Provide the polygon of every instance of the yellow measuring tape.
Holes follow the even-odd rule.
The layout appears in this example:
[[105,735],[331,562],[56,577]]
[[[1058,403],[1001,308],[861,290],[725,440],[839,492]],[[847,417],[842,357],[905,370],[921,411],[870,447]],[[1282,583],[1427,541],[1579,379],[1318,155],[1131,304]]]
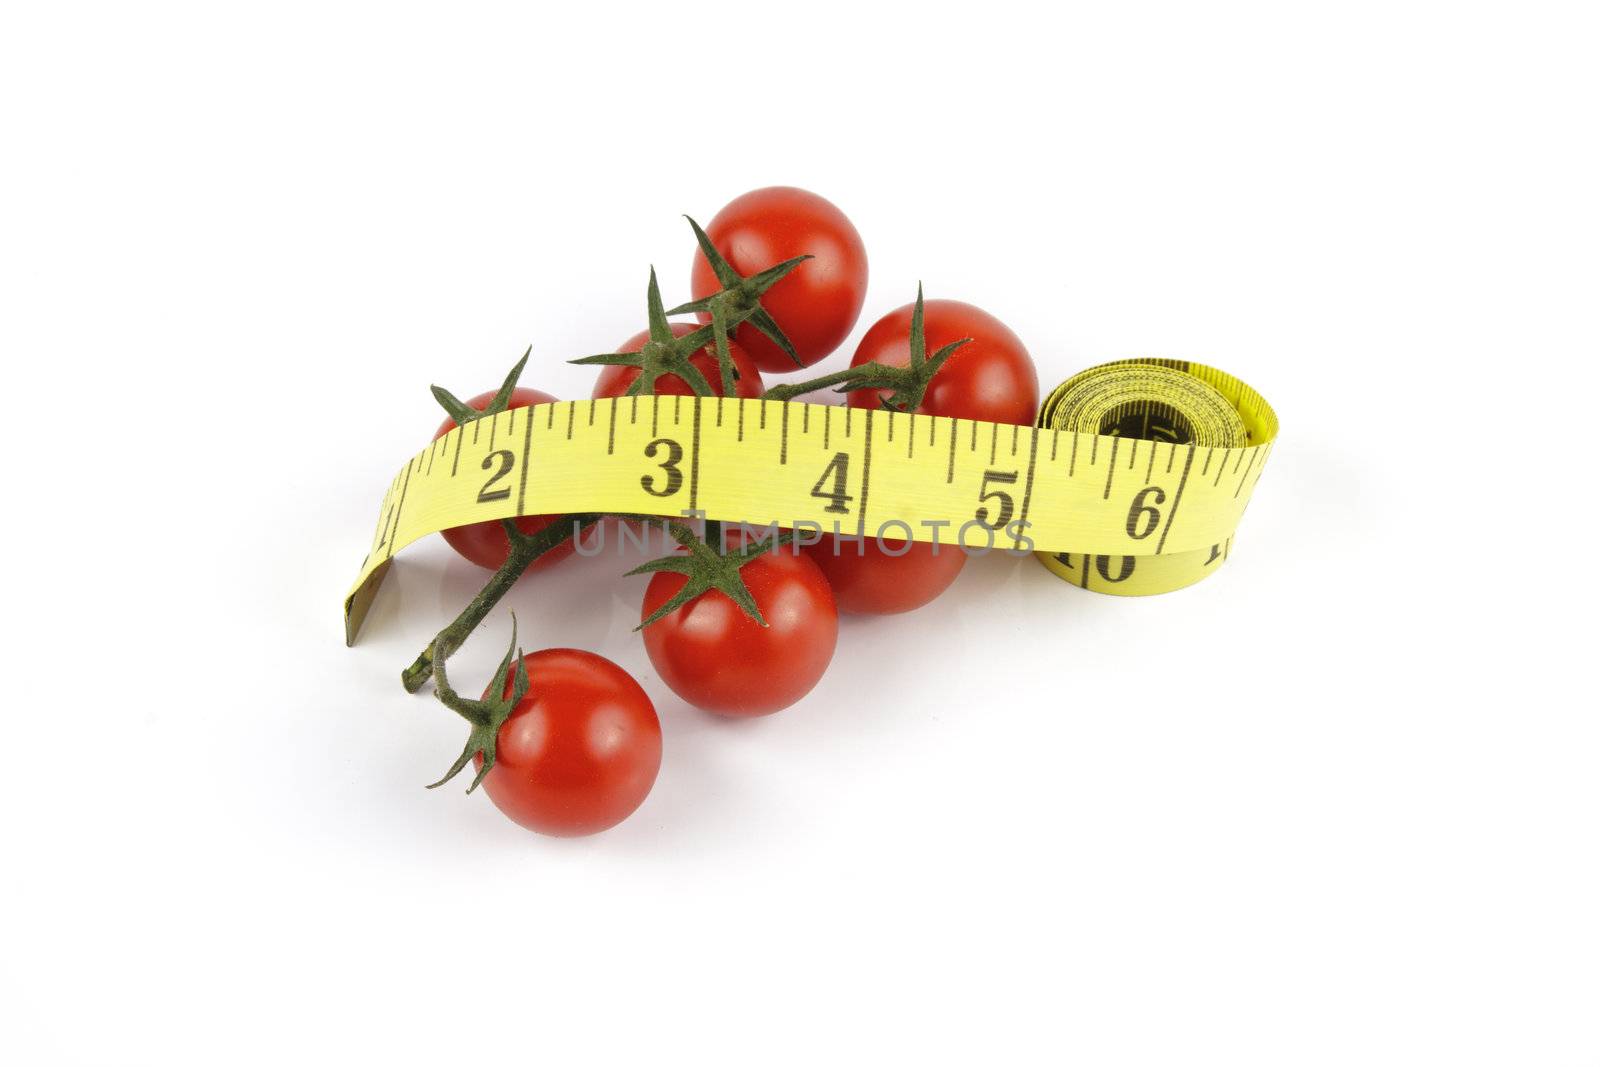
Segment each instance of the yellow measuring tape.
[[1213,368],[1185,361],[1145,359],[1104,364],[1077,374],[1047,397],[1035,427],[793,402],[669,396],[570,401],[509,410],[469,423],[434,441],[399,470],[384,497],[370,552],[345,603],[346,639],[352,643],[396,550],[424,536],[450,527],[529,514],[611,512],[677,515],[693,510],[715,520],[969,547],[1034,551],[1050,570],[1085,589],[1133,596],[1168,591],[1196,582],[1220,566],[1277,434],[1277,417],[1263,398],[1241,381]]

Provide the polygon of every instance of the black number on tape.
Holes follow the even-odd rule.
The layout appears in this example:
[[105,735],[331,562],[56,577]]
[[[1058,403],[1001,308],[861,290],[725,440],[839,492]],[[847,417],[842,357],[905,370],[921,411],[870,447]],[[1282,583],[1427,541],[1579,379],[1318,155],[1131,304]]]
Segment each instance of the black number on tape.
[[[991,470],[985,472],[980,489],[980,503],[975,512],[975,520],[993,530],[1000,530],[1010,522],[1015,510],[1014,500],[1010,493],[1001,488],[990,488],[991,482],[1003,485],[1014,485],[1018,480],[1019,473],[1015,471],[1008,472]],[[988,507],[984,502],[998,499],[998,514],[991,520]]]
[[1121,557],[1121,561],[1118,573],[1114,576],[1109,572],[1110,557],[1105,555],[1099,555],[1095,557],[1096,570],[1105,581],[1115,583],[1126,580],[1133,575],[1135,567],[1135,557],[1126,555]]
[[[1126,522],[1126,532],[1129,537],[1136,540],[1147,538],[1156,530],[1160,523],[1161,513],[1155,505],[1164,504],[1166,497],[1164,490],[1157,486],[1151,486],[1141,490],[1134,498]],[[1153,498],[1154,504],[1148,503]]]
[[644,448],[646,458],[655,459],[660,452],[665,450],[668,456],[659,462],[660,469],[667,475],[665,485],[658,489],[656,485],[656,477],[653,473],[642,476],[640,480],[641,486],[646,492],[658,497],[668,497],[680,490],[685,477],[678,465],[683,457],[683,448],[676,440],[662,437],[652,441]]
[[[810,492],[813,497],[831,501],[824,509],[825,513],[848,514],[850,510],[845,502],[854,499],[846,492],[848,483],[849,453],[838,452],[829,463]],[[831,488],[825,488],[831,477]]]
[[515,455],[511,450],[501,449],[492,452],[485,457],[481,466],[483,470],[489,470],[498,463],[498,468],[484,485],[477,497],[478,502],[485,503],[508,499],[511,491],[509,486],[498,489],[492,488],[507,477],[515,464]]

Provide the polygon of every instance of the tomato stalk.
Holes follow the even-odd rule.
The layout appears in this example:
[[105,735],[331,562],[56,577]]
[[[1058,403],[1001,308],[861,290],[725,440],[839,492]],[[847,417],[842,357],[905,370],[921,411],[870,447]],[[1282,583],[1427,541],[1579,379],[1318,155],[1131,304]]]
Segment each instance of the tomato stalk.
[[891,396],[880,399],[884,408],[893,411],[913,412],[919,407],[933,378],[955,351],[973,339],[963,338],[943,346],[930,356],[927,351],[924,323],[924,303],[922,287],[919,283],[910,329],[908,359],[905,367],[894,367],[874,361],[850,367],[800,383],[776,385],[766,390],[764,399],[785,400],[829,386],[838,386],[835,392],[844,393],[865,389],[890,390]]
[[436,400],[458,426],[463,426],[467,423],[482,418],[491,417],[507,409],[521,374],[531,355],[531,344],[505,378],[501,387],[482,410],[475,409],[461,401],[443,387],[436,385],[429,387]]
[[735,552],[727,552],[722,544],[720,523],[714,532],[708,522],[708,538],[704,540],[685,524],[665,519],[665,528],[685,551],[648,562],[626,573],[632,575],[669,571],[685,575],[687,580],[681,589],[634,629],[641,630],[711,589],[722,592],[763,629],[768,625],[740,575],[740,570],[761,555],[791,541],[794,535],[790,531],[746,546]]
[[533,534],[525,534],[510,520],[502,520],[511,548],[506,560],[456,619],[443,629],[409,667],[402,671],[402,682],[408,692],[416,693],[445,659],[457,651],[526,570],[543,555],[591,526],[603,517],[598,512],[566,516]]
[[[702,327],[681,337],[674,337],[664,309],[655,272],[652,266],[647,292],[647,311],[649,338],[638,352],[601,354],[570,360],[572,364],[636,367],[641,372],[628,387],[625,396],[654,395],[657,380],[664,375],[676,375],[686,383],[696,396],[711,397],[712,391],[702,372],[689,360],[712,340],[712,326]],[[724,344],[717,352],[726,396],[734,396],[732,360]]]
[[680,305],[666,314],[708,313],[711,317],[719,364],[723,368],[725,395],[732,395],[727,376],[732,364],[726,348],[730,331],[746,321],[773,342],[799,367],[805,366],[791,342],[760,302],[761,296],[788,273],[813,256],[803,255],[789,259],[747,277],[740,275],[715,246],[707,234],[692,217],[685,216],[693,230],[699,247],[723,288],[710,296]]
[[[760,307],[759,296],[808,257],[797,257],[745,279],[733,273],[731,286],[703,300],[665,312],[653,266],[647,293],[648,339],[638,352],[601,354],[570,360],[575,365],[631,366],[641,371],[623,395],[654,395],[656,380],[665,375],[676,375],[687,383],[696,396],[709,396],[712,392],[702,373],[689,360],[709,344],[714,344],[722,395],[733,397],[738,374],[729,347],[730,333],[741,324],[756,317],[769,324],[775,341],[793,350],[788,340]],[[674,337],[667,316],[693,310],[709,311],[711,323],[681,337]]]
[[483,700],[460,697],[448,683],[443,656],[437,661],[435,675],[436,693],[440,701],[463,717],[470,724],[469,737],[461,754],[441,779],[427,787],[435,788],[451,780],[476,756],[482,756],[482,765],[468,788],[467,793],[474,791],[495,764],[499,730],[528,690],[531,683],[516,637],[516,619],[512,614],[513,630],[510,643]]

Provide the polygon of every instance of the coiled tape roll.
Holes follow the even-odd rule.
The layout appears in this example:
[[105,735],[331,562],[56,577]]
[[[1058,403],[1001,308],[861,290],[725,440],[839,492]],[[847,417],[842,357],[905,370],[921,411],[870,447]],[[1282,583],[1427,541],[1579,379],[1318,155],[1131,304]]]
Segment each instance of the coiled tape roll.
[[[1181,588],[1212,574],[1230,554],[1234,527],[1278,431],[1277,417],[1265,400],[1243,382],[1215,368],[1191,362],[1159,359],[1135,359],[1104,364],[1081,372],[1055,389],[1043,403],[1037,425],[1050,431],[1113,437],[1132,454],[1142,439],[1150,444],[1144,480],[1130,502],[1126,526],[1129,548],[1121,553],[1042,551],[1037,556],[1053,573],[1086,589],[1120,595],[1147,595]],[[1170,528],[1187,493],[1187,525],[1212,529],[1216,541],[1192,550],[1169,551]],[[1154,467],[1161,443],[1168,446],[1159,476]],[[1108,471],[1107,498],[1116,472]],[[1152,551],[1145,544],[1161,530]],[[1174,465],[1183,464],[1174,482]]]

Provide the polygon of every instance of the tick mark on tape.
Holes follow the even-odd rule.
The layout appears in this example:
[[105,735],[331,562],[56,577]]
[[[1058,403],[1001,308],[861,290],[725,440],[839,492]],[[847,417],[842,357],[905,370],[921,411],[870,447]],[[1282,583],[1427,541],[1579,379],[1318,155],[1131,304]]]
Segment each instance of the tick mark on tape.
[[1257,457],[1257,450],[1251,450],[1249,463],[1245,468],[1243,475],[1240,479],[1238,487],[1233,495],[1236,500],[1238,498],[1249,475],[1251,467],[1253,466]]

